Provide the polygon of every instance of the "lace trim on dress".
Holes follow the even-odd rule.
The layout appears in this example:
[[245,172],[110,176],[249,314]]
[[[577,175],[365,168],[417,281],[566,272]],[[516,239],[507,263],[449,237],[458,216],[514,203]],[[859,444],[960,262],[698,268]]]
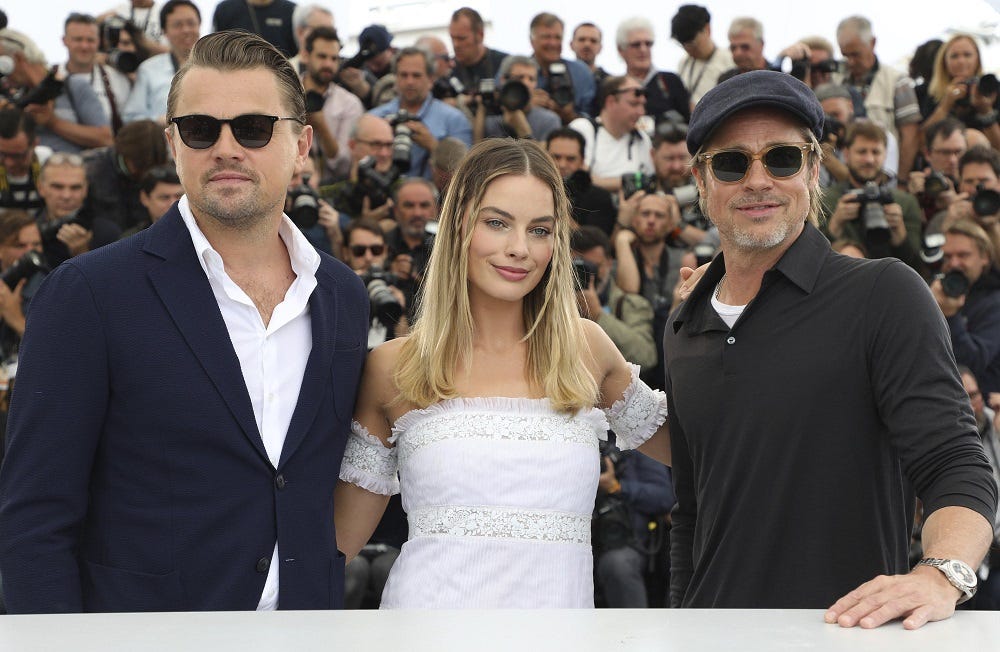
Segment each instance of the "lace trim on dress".
[[411,511],[408,515],[410,539],[422,536],[484,537],[590,545],[591,521],[590,513],[585,515],[537,510],[471,506],[435,506]]
[[574,416],[553,412],[548,399],[537,399],[494,397],[451,398],[423,409],[409,411],[395,422],[389,442],[398,444],[400,462],[421,447],[444,440],[469,439],[481,439],[556,442],[587,445],[596,449],[599,441],[605,439],[609,423],[600,409],[585,410]]
[[339,478],[374,493],[385,495],[393,495],[400,492],[400,487],[397,470],[397,449],[386,447],[379,438],[370,434],[365,427],[356,421],[352,422],[341,466]]
[[629,363],[632,379],[622,398],[618,400],[605,412],[611,428],[616,434],[616,442],[619,449],[627,450],[636,448],[649,439],[664,422],[668,415],[666,394],[662,391],[653,389],[639,379],[640,366]]

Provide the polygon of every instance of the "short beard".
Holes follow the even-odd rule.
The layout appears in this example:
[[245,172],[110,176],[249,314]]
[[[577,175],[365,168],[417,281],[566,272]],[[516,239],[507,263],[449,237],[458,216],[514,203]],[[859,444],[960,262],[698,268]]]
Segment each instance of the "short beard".
[[[265,205],[259,196],[254,194],[244,200],[237,203],[230,203],[226,194],[218,195],[203,194],[200,201],[196,207],[203,214],[211,218],[218,224],[224,228],[239,231],[250,231],[263,221],[278,208],[283,206],[284,197],[279,197],[269,205]],[[233,170],[248,176],[255,188],[259,188],[260,178],[255,171],[241,167],[224,167],[213,169],[206,173],[201,180],[203,189],[208,184],[208,180],[215,174],[226,169]]]

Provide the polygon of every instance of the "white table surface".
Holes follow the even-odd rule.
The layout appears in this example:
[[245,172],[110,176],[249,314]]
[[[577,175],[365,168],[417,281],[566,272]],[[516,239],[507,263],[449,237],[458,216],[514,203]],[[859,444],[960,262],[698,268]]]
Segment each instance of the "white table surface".
[[823,623],[821,610],[606,610],[470,611],[334,611],[260,613],[246,612],[0,616],[0,651],[165,651],[207,650],[212,652],[291,651],[402,652],[420,650],[606,652],[624,650],[699,652],[714,650],[760,652],[784,650],[903,652],[927,652],[1000,650],[1000,612],[959,612],[951,619],[908,632],[898,621],[875,630],[845,629]]

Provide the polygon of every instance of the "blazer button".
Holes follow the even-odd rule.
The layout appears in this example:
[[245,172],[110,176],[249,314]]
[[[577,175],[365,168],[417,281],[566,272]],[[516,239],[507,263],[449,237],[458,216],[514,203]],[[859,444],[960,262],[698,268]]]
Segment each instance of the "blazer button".
[[270,562],[270,558],[266,557],[262,557],[257,561],[256,566],[256,571],[260,573],[265,573],[269,570]]
[[275,479],[275,483],[276,487],[280,490],[286,487],[286,482],[282,474],[278,474]]

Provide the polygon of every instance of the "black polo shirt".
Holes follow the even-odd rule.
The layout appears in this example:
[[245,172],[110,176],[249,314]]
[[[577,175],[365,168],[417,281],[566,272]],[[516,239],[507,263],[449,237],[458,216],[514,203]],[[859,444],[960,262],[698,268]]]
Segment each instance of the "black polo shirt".
[[810,224],[764,277],[760,291],[730,330],[711,306],[711,295],[724,272],[725,260],[719,256],[667,329],[664,343],[677,506],[673,512],[671,601],[674,606],[750,608],[823,608],[876,575],[906,573],[915,491],[928,513],[947,505],[967,506],[992,521],[998,495],[956,367],[945,322],[924,281],[896,259],[858,260],[836,254],[821,233]]

